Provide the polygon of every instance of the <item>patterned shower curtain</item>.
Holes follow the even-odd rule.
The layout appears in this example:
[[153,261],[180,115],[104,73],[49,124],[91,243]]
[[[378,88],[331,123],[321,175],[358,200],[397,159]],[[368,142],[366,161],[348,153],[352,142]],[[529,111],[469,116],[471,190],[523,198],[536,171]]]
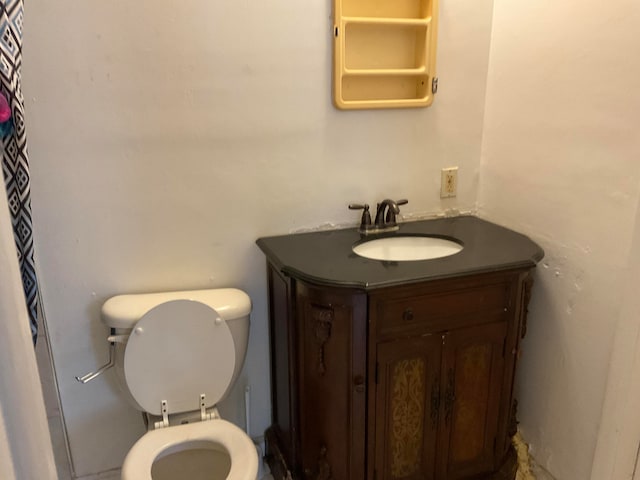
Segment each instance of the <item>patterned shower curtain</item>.
[[24,104],[21,86],[23,0],[0,0],[0,95],[5,98],[0,98],[0,133],[2,137],[2,166],[23,285],[30,321],[31,331],[34,345],[37,337],[37,301],[38,291],[35,271],[30,198],[30,183],[24,115]]

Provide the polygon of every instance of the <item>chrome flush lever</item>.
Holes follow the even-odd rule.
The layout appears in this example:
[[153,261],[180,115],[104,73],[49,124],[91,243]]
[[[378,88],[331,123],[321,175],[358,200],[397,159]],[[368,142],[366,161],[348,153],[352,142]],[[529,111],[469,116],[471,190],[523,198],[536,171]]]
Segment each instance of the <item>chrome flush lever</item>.
[[104,365],[94,372],[88,373],[82,376],[75,376],[75,378],[79,383],[85,384],[99,376],[107,370],[115,365],[115,343],[111,341],[109,349],[109,359],[108,363]]

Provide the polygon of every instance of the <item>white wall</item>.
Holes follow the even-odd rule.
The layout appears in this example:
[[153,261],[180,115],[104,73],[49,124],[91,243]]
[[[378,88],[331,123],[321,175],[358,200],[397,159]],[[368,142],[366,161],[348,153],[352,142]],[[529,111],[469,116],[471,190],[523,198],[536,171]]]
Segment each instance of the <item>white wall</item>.
[[[430,109],[353,112],[339,112],[330,105],[331,37],[330,2],[231,2],[196,1],[187,3],[141,1],[78,2],[33,0],[27,6],[25,20],[24,84],[33,181],[33,204],[40,275],[61,397],[76,473],[82,475],[117,467],[142,430],[139,415],[123,402],[109,374],[83,387],[72,378],[107,360],[106,331],[98,319],[103,300],[117,293],[227,286],[245,288],[255,303],[246,375],[254,393],[252,432],[259,435],[270,419],[264,258],[254,244],[256,237],[329,223],[357,222],[358,215],[345,209],[348,202],[374,202],[385,197],[410,198],[404,213],[434,212],[449,208],[473,209],[476,203],[486,75],[493,0],[442,2],[439,41],[440,92]],[[458,198],[441,202],[438,195],[440,167],[460,166]]]
[[631,480],[634,472],[640,476],[640,471],[636,464],[639,452],[640,432],[640,418],[637,413],[640,402],[640,334],[640,297],[638,293],[638,280],[640,276],[640,201],[636,213],[635,228],[632,239],[629,263],[624,279],[623,296],[621,304],[621,313],[616,328],[612,356],[610,361],[605,400],[599,428],[597,445],[590,480],[606,479],[611,480]]
[[530,326],[519,373],[520,421],[526,437],[532,444],[534,457],[560,480],[587,479],[591,473],[614,337],[617,328],[640,188],[640,93],[637,80],[640,74],[640,44],[636,39],[640,21],[638,1],[618,0],[604,4],[593,0],[570,0],[557,3],[494,1],[490,64],[487,86],[479,200],[480,215],[530,235],[543,246],[547,254],[539,268],[530,313]]

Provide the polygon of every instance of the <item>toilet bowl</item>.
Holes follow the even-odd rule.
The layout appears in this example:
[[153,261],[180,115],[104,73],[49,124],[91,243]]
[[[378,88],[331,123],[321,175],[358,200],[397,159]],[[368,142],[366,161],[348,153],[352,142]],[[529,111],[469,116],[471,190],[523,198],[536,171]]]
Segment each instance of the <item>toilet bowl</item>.
[[240,428],[220,418],[215,405],[225,397],[237,378],[243,364],[248,340],[250,298],[237,288],[118,296],[110,299],[102,307],[102,320],[113,330],[109,340],[116,342],[116,369],[120,384],[131,404],[144,413],[147,420],[148,432],[139,439],[126,456],[122,469],[122,480],[200,480],[255,480],[258,470],[258,459],[254,443]]
[[235,480],[256,480],[258,461],[254,444],[244,432],[233,424],[221,419],[175,426],[165,429],[153,430],[144,435],[131,449],[124,462],[121,475],[122,480],[168,480],[176,478],[192,480],[218,479]]

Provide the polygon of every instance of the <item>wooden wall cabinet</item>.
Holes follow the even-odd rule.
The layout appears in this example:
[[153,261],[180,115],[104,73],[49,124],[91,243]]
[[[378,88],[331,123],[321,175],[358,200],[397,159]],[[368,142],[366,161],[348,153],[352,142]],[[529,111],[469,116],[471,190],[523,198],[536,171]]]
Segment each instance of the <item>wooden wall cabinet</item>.
[[283,275],[269,263],[269,288],[273,425],[267,432],[268,458],[276,479],[343,480],[395,480],[514,479],[516,470],[515,455],[509,438],[515,433],[515,407],[513,382],[520,341],[525,332],[526,306],[531,286],[529,269],[466,276],[370,291],[313,285]]

